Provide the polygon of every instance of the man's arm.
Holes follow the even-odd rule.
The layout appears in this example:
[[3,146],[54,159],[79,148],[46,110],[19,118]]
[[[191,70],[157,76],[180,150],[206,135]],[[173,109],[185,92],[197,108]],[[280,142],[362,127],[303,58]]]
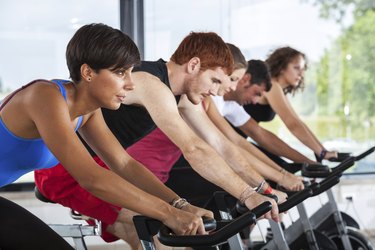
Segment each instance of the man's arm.
[[165,201],[170,202],[178,196],[175,193],[164,185],[163,185],[161,181],[146,168],[134,159],[124,150],[110,130],[105,124],[102,114],[98,109],[90,118],[80,130],[80,134],[82,137],[113,172],[120,176],[135,186],[147,192],[160,198]]
[[[280,170],[280,167],[270,159],[262,152],[260,150],[237,133],[228,122],[224,118],[217,109],[216,104],[211,97],[205,98],[205,106],[206,112],[210,119],[221,132],[231,141],[236,145],[241,148],[245,150],[269,166],[277,170]],[[250,116],[246,112],[240,105],[232,105],[230,111],[230,117],[235,117],[238,119],[240,116],[239,122],[246,120],[250,120]],[[261,175],[265,176],[264,174]]]
[[[248,183],[253,186],[258,186],[264,179],[253,167],[253,162],[249,161],[244,155],[244,152],[229,140],[226,138],[209,118],[201,105],[194,105],[188,101],[186,97],[184,96],[180,98],[179,107],[180,112],[184,119],[196,133],[214,148],[220,155],[239,176]],[[281,201],[285,198],[285,194],[277,193]],[[257,160],[254,156],[251,160]]]
[[[35,84],[29,93],[31,93],[25,100],[26,104],[21,106],[27,107],[27,115],[34,123],[41,137],[50,150],[69,173],[76,179],[80,186],[97,197],[109,203],[114,204],[162,221],[171,227],[177,234],[185,234],[193,225],[194,230],[199,230],[204,233],[203,225],[199,217],[179,210],[174,208],[164,201],[138,188],[125,180],[113,172],[100,167],[95,162],[79,139],[73,128],[71,118],[67,104],[61,94],[55,86],[42,84]],[[90,126],[95,127],[105,126],[104,120],[100,125],[94,117],[101,110],[96,110],[95,112],[85,115],[81,130]],[[122,158],[123,149],[117,140],[110,140],[110,147],[107,148],[108,152],[113,152],[113,157]],[[44,105],[47,101],[50,105]],[[106,136],[104,133],[99,136]]]
[[240,176],[249,184],[254,187],[258,186],[263,181],[263,177],[258,174],[249,164],[245,158],[240,154],[235,145],[224,136],[215,126],[210,120],[203,109],[202,105],[194,105],[184,96],[182,95],[178,106],[181,115],[186,122],[193,130],[199,136],[216,150],[219,154],[232,168]]
[[[237,133],[221,115],[217,109],[215,104],[210,97],[205,99],[205,105],[206,112],[209,118],[222,133],[231,141],[237,146],[238,150],[240,150],[242,155],[249,161],[259,174],[260,174],[264,177],[271,180],[288,189],[289,190],[298,190],[303,189],[303,184],[301,178],[298,177],[285,171],[262,152],[260,150]],[[241,109],[236,111],[236,107],[232,107],[232,115],[237,116],[242,115],[241,111],[245,112],[240,105],[237,107]],[[244,112],[244,116],[248,115]]]
[[[157,197],[171,204],[175,200],[179,198],[178,195],[166,186],[152,173],[144,166],[129,155],[122,147],[110,130],[106,125],[101,112],[98,109],[90,118],[80,130],[80,133],[84,139],[113,172],[114,172],[130,183],[144,191]],[[182,209],[193,213],[200,217],[204,216],[213,217],[213,214],[207,210],[188,204]]]
[[[133,79],[136,84],[135,89],[126,97],[134,103],[145,107],[158,127],[180,148],[186,159],[190,164],[194,170],[198,172],[202,177],[219,186],[238,199],[244,191],[248,188],[248,184],[241,179],[211,147],[196,135],[184,121],[178,111],[176,101],[171,91],[161,82],[157,79],[144,72],[134,72]],[[264,201],[263,197],[257,196],[255,193],[252,199],[246,199],[246,204],[250,209]],[[273,201],[272,217],[278,220],[278,211],[275,202]],[[214,171],[211,167],[215,167]]]
[[263,128],[253,119],[249,119],[245,124],[239,127],[246,135],[250,137],[255,141],[262,147],[274,154],[279,156],[286,157],[294,162],[301,163],[301,162],[316,163],[297,151],[292,148],[287,144],[271,132]]
[[305,145],[311,149],[315,154],[319,155],[324,148],[317,138],[313,134],[310,130],[299,117],[290,104],[283,91],[279,84],[273,84],[271,89],[267,92],[264,92],[264,95],[272,108],[280,117],[291,133],[297,138]]

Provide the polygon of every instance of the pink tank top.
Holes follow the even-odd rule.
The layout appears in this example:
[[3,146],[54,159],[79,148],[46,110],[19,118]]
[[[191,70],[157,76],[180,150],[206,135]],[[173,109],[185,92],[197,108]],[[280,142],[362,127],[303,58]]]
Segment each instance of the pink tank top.
[[126,149],[126,150],[134,159],[138,161],[144,165],[155,175],[164,183],[168,180],[170,171],[174,164],[175,164],[182,154],[179,148],[158,128],[157,128],[149,134],[137,142]]

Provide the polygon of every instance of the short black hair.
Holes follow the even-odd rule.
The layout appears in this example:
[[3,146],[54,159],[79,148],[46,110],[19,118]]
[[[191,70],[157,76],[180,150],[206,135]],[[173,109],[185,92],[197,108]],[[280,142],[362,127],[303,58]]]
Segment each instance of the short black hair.
[[249,59],[246,73],[250,74],[251,78],[250,83],[260,85],[265,84],[266,90],[267,92],[271,87],[271,79],[269,70],[267,65],[264,61],[260,60],[250,60]]
[[98,73],[101,69],[108,69],[113,71],[120,69],[127,69],[133,66],[140,64],[140,56],[139,51],[135,43],[125,34],[121,31],[101,23],[95,23],[91,24],[85,25],[78,29],[67,45],[66,55],[67,65],[70,73],[70,77],[73,82],[77,83],[81,81],[80,67],[85,63]]

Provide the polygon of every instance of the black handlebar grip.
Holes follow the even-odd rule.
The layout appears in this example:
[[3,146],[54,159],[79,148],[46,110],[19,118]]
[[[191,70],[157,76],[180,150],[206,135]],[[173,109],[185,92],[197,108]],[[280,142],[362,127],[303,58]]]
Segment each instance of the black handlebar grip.
[[[272,209],[272,205],[269,201],[269,207],[264,205],[266,203],[263,203],[260,205],[250,210],[251,212],[255,214],[256,218],[258,218],[262,216],[264,214]],[[249,211],[245,204],[244,204],[239,201],[237,201],[235,206],[236,214],[241,215]],[[277,195],[276,198],[277,200]],[[271,196],[270,198],[272,198]]]
[[342,172],[343,172],[349,168],[353,165],[355,161],[355,157],[350,157],[340,163],[339,165],[334,168],[333,167],[332,173],[333,175],[342,174]]
[[355,157],[355,161],[358,161],[362,159],[375,151],[375,147],[373,147],[371,148],[359,155]]
[[272,194],[262,194],[265,196],[269,198],[274,199],[276,203],[278,203],[278,199],[277,195],[270,193]]
[[[228,222],[221,222],[217,225],[223,225],[222,227],[208,235],[183,236],[179,236],[172,234],[171,230],[164,225],[160,229],[158,234],[158,238],[161,243],[165,245],[172,246],[189,247],[199,246],[201,247],[218,245],[224,242],[229,238],[241,231],[244,228],[256,222],[255,214],[250,211],[246,213],[233,220]],[[272,203],[266,202],[259,206],[261,210],[265,207],[266,209],[270,209]]]
[[208,232],[216,229],[217,225],[216,220],[213,218],[208,217],[204,216],[202,218],[205,230],[206,231]]
[[329,161],[334,162],[341,162],[352,156],[352,154],[350,153],[344,152],[346,153],[342,152],[337,154],[338,156],[337,158],[333,157],[328,159]]
[[313,191],[309,188],[305,188],[305,189],[300,191],[289,197],[288,198],[286,201],[278,205],[279,209],[280,214],[281,213],[286,211],[310,197],[313,193]]
[[[202,219],[204,227],[207,232],[210,231],[215,230],[217,226],[217,223],[215,219],[213,218],[208,217],[204,216],[203,215]],[[169,231],[169,233],[172,233],[172,230],[167,227],[166,226],[166,231]]]
[[315,196],[321,194],[323,192],[324,192],[332,187],[338,183],[339,183],[341,175],[333,175],[320,182],[320,187],[316,190],[313,191],[313,195]]
[[251,212],[255,214],[256,218],[259,218],[260,217],[272,209],[272,205],[269,201],[265,202],[258,206],[252,209]]
[[331,169],[328,166],[320,164],[304,164],[301,171],[302,176],[303,176],[311,178],[321,178],[326,177],[331,173]]

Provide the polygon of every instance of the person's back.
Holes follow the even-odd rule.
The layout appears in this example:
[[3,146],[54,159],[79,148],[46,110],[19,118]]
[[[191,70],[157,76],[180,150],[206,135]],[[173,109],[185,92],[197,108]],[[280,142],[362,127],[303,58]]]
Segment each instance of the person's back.
[[[58,161],[48,148],[44,141],[40,138],[31,139],[22,138],[16,135],[10,130],[8,129],[6,125],[0,117],[0,137],[2,141],[0,145],[0,164],[2,173],[0,176],[0,187],[13,182],[23,175],[36,169],[43,169],[52,167],[56,165]],[[15,92],[4,101],[0,107],[0,112],[12,98],[15,95],[20,91],[28,87],[37,82],[41,81],[56,84],[65,100],[67,100],[66,91],[63,85],[69,81],[57,80],[48,81],[46,80],[35,80]],[[80,116],[79,123],[75,129],[78,129],[82,122],[82,116]]]

